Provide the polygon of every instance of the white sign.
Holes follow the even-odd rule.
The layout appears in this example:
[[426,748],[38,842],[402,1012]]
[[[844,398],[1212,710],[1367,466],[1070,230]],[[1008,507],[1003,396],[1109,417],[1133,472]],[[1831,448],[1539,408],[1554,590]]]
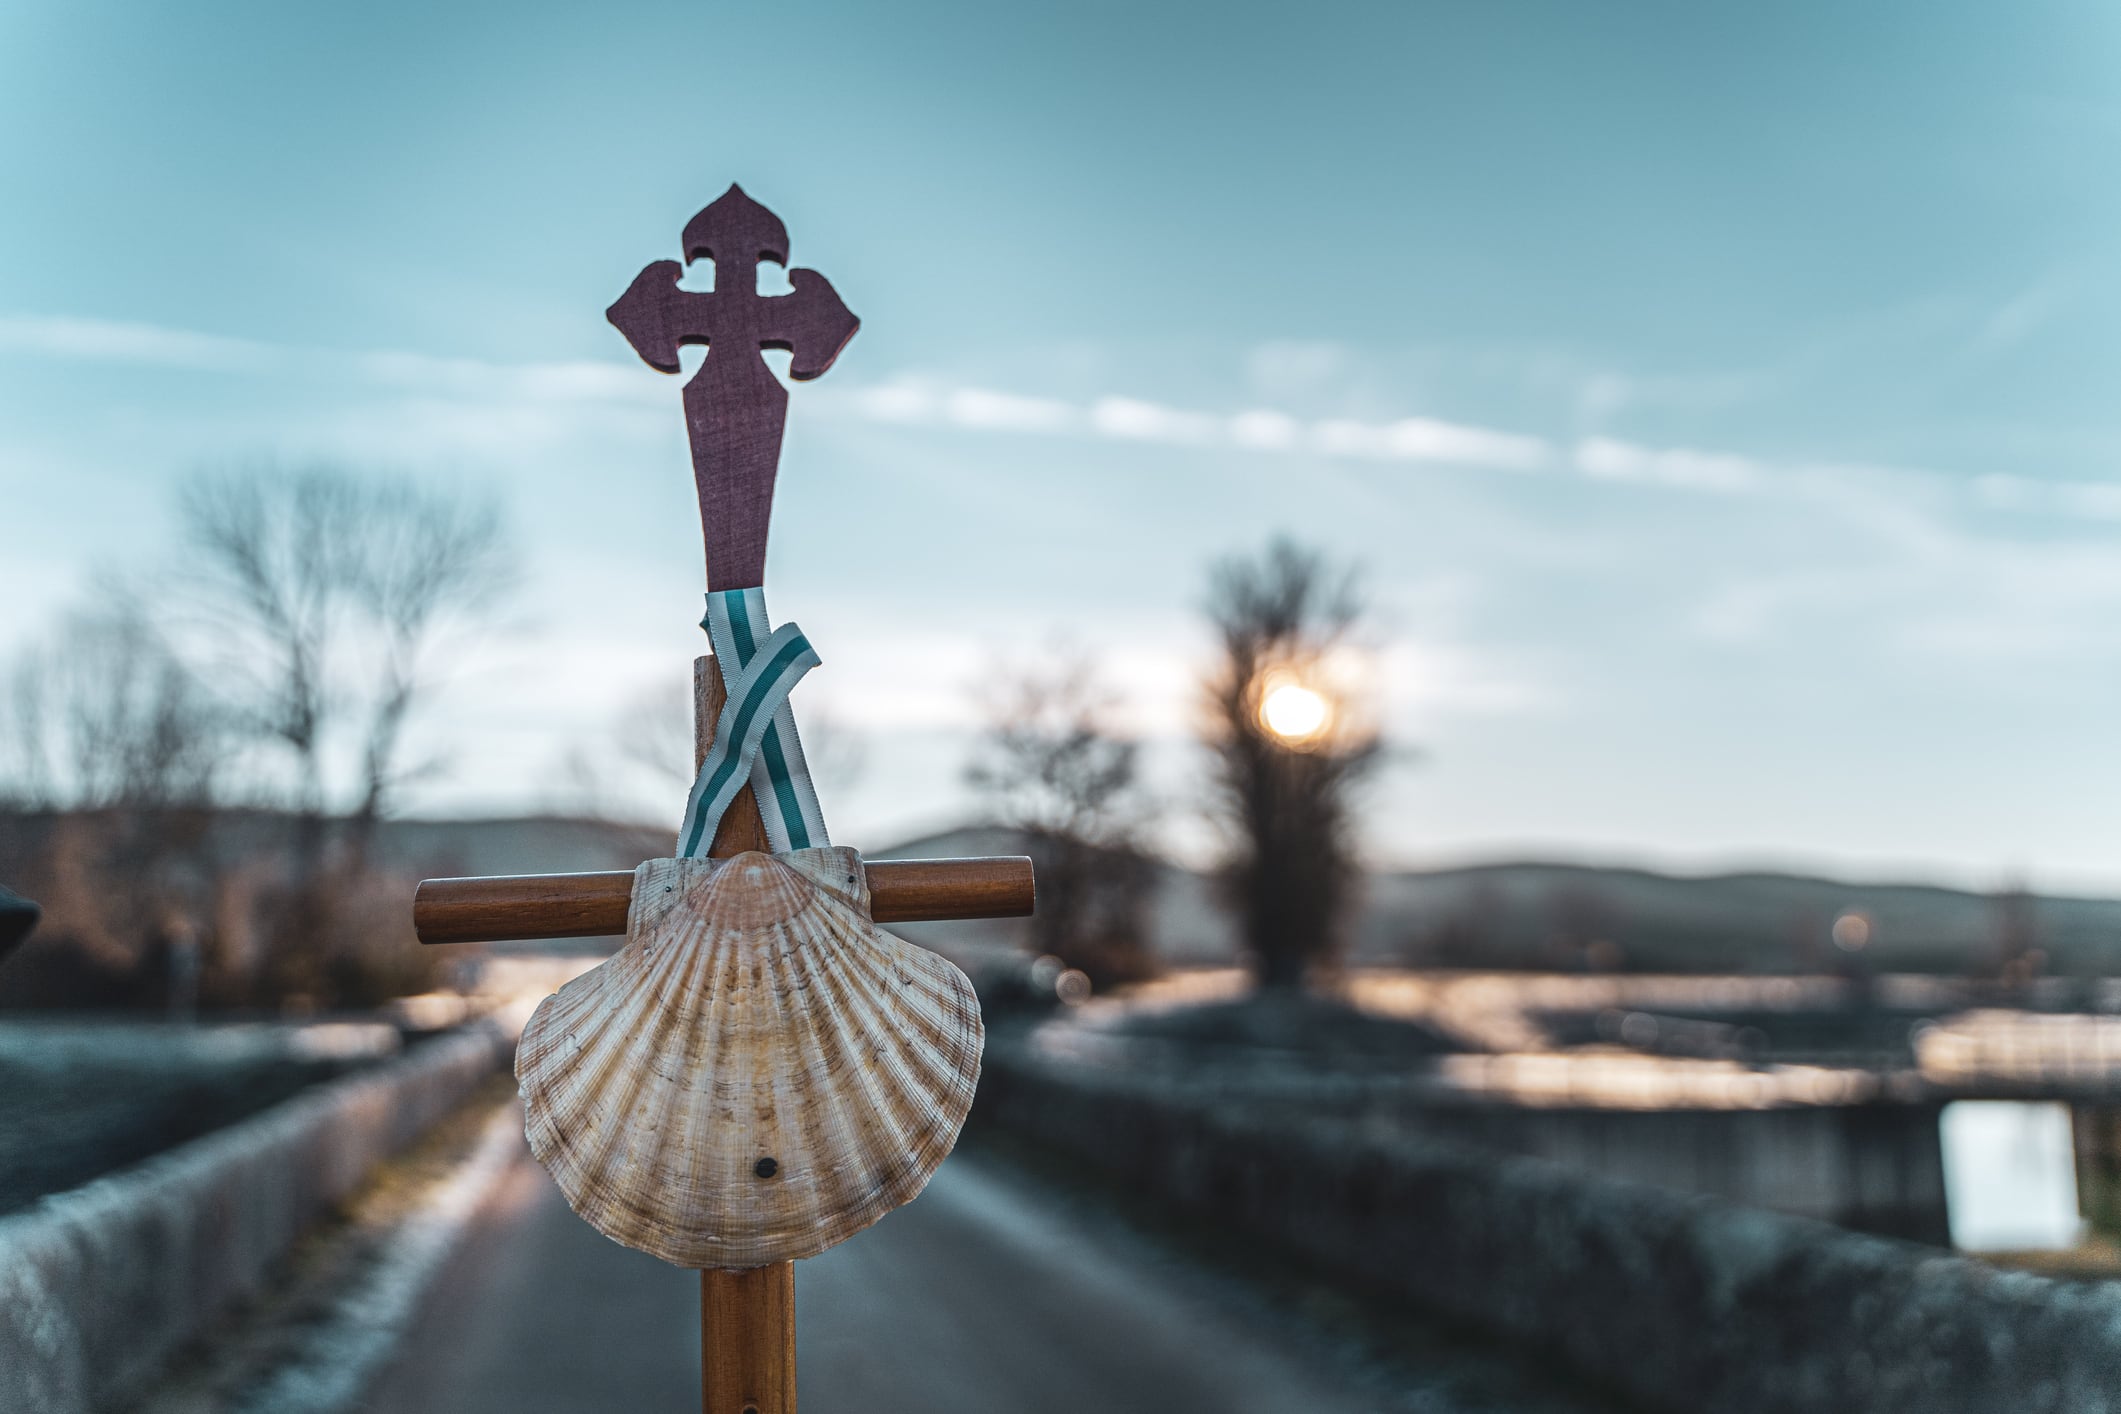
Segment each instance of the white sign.
[[2055,1102],[1959,1101],[1946,1105],[1941,1116],[1941,1139],[1950,1232],[1955,1247],[1968,1251],[2021,1251],[2062,1249],[2076,1246],[2083,1228],[2078,1202],[2070,1109]]

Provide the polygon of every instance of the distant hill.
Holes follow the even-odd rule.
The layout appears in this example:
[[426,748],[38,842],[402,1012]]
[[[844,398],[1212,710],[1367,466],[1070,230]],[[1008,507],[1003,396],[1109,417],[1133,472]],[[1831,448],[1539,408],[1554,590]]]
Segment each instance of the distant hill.
[[[1381,873],[1368,880],[1350,959],[1361,964],[1580,969],[1593,960],[1637,970],[1791,972],[1861,965],[1874,970],[1959,972],[1998,964],[2008,937],[2043,950],[2051,973],[2121,974],[2121,900],[2038,896],[2008,906],[1996,897],[1935,886],[1849,882],[1773,872],[1687,877],[1637,869],[1535,862],[1500,862],[1487,865]],[[381,825],[374,847],[378,864],[405,877],[623,869],[672,847],[667,830],[555,816],[458,820],[395,820]],[[1238,957],[1234,932],[1203,875],[1166,864],[1153,903],[1152,929],[1158,953],[1170,965],[1225,965]],[[1006,921],[904,925],[908,937],[965,960],[1023,945],[1024,924]],[[882,858],[1022,852],[1011,831],[970,826],[871,852]],[[237,856],[271,848],[287,829],[286,818],[251,811],[226,817],[216,828],[217,846]],[[1871,937],[1860,955],[1843,954],[1829,942],[1833,920],[1850,911],[1866,916]],[[40,827],[34,817],[0,817],[0,860],[19,855]]]
[[[1643,971],[1784,972],[1833,970],[1860,965],[1871,970],[1957,972],[1996,966],[2009,936],[2045,952],[2049,972],[2099,974],[2121,973],[2121,899],[2033,896],[2009,905],[1994,896],[1927,885],[1857,883],[1779,873],[1677,876],[1640,869],[1537,862],[1501,862],[1486,865],[1380,873],[1369,878],[1351,942],[1351,962],[1376,965],[1435,965],[1579,970],[1594,960]],[[1206,877],[1166,865],[1153,910],[1158,954],[1174,965],[1226,964],[1237,958],[1236,938]],[[1017,852],[1012,835],[998,829],[967,829],[908,842],[884,854],[898,856]],[[975,933],[994,944],[1019,936],[1020,924],[928,924],[920,941],[961,939]],[[1859,954],[1844,953],[1830,942],[1834,921],[1850,911],[1864,916],[1870,939]]]
[[[1636,869],[1541,863],[1497,863],[1483,866],[1386,874],[1373,878],[1356,948],[1359,959],[1520,966],[1581,966],[1587,952],[1609,943],[1630,970],[1806,972],[1860,965],[1874,971],[1962,971],[1995,967],[2009,944],[2043,950],[2048,971],[2085,974],[2121,971],[2121,899],[2019,896],[2016,900],[1927,885],[1849,882],[1777,873],[1740,873],[1687,877]],[[1844,954],[1830,942],[1834,921],[1848,912],[1862,915],[1869,937],[1860,954]]]

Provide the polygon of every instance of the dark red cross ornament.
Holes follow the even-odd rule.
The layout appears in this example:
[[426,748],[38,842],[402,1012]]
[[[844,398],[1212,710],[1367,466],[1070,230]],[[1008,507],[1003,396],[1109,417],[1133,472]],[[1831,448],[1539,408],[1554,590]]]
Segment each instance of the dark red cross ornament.
[[787,409],[787,393],[761,356],[765,348],[790,351],[792,378],[812,380],[828,370],[860,325],[825,277],[810,269],[789,270],[790,294],[762,295],[757,290],[756,266],[763,261],[786,265],[789,245],[785,227],[775,215],[734,185],[690,220],[681,235],[686,261],[713,260],[715,288],[707,294],[678,288],[684,267],[674,260],[657,261],[643,269],[606,315],[647,363],[664,373],[680,373],[679,347],[705,343],[708,356],[683,391],[696,482],[702,509],[710,587],[717,591],[762,585],[772,498]]

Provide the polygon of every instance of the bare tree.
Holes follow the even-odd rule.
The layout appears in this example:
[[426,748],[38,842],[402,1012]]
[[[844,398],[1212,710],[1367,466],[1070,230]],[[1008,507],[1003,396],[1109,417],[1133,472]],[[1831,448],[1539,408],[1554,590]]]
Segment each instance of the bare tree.
[[[215,1001],[249,1005],[301,995],[318,1004],[362,1004],[422,982],[434,960],[375,921],[402,910],[401,887],[368,867],[373,829],[421,767],[405,762],[404,732],[436,680],[440,644],[486,606],[505,581],[500,518],[493,503],[318,468],[205,476],[188,485],[180,503],[183,553],[178,572],[158,587],[154,616],[125,608],[70,622],[52,648],[25,657],[10,680],[0,744],[0,798],[39,808],[40,898],[50,906],[45,934],[103,978],[138,991],[166,955],[172,978],[197,978]],[[215,808],[235,803],[291,806],[298,826],[290,833],[273,820]],[[344,850],[328,851],[330,814],[345,816]]]
[[1143,919],[1156,865],[1142,851],[1137,833],[1147,811],[1138,780],[1138,745],[1111,727],[1112,703],[1086,659],[1063,657],[1055,667],[997,674],[999,685],[986,704],[989,724],[978,752],[966,768],[966,781],[986,794],[999,821],[1026,834],[1038,862],[1040,900],[1031,925],[1033,946],[1085,972],[1096,986],[1138,979],[1153,972]]
[[[262,949],[250,949],[234,989],[325,1004],[360,1004],[418,984],[433,968],[416,944],[376,926],[374,901],[395,891],[369,868],[374,831],[409,783],[436,763],[405,761],[404,732],[438,679],[442,644],[477,622],[509,582],[504,531],[496,503],[385,477],[363,477],[329,465],[293,469],[260,468],[200,476],[185,486],[180,501],[183,557],[173,618],[181,645],[264,749],[253,753],[260,786],[292,807],[296,821],[285,871],[258,892]],[[327,851],[330,816],[343,818],[338,852]]]
[[1221,880],[1240,921],[1243,942],[1257,981],[1264,988],[1299,988],[1315,966],[1339,955],[1358,872],[1353,815],[1355,791],[1381,759],[1377,733],[1353,719],[1352,704],[1338,699],[1323,669],[1330,654],[1346,642],[1362,614],[1351,572],[1333,567],[1320,554],[1277,539],[1257,558],[1232,557],[1213,566],[1206,610],[1221,642],[1221,658],[1205,684],[1214,809],[1229,836],[1230,852]]
[[364,533],[348,546],[351,598],[380,630],[379,686],[362,731],[360,795],[354,816],[367,823],[383,814],[401,787],[436,764],[400,765],[403,728],[418,698],[431,683],[427,651],[437,635],[459,620],[491,606],[511,579],[498,504],[489,499],[469,500],[399,482],[368,485],[358,521]]
[[[200,477],[186,486],[180,503],[197,649],[214,661],[213,675],[234,708],[293,759],[293,805],[312,818],[336,807],[352,819],[357,846],[422,766],[402,762],[403,729],[433,682],[435,641],[491,603],[509,582],[500,514],[493,502],[321,466],[289,471],[262,469]],[[354,764],[351,781],[334,793],[329,778],[334,745]]]
[[162,971],[196,963],[197,920],[209,909],[213,872],[209,826],[219,779],[234,746],[233,727],[136,606],[114,599],[96,608],[69,613],[49,640],[24,652],[12,666],[0,730],[11,757],[0,800],[23,813],[0,872],[21,882],[33,879],[49,910],[45,935],[57,948],[38,953],[46,971],[68,972],[87,997],[111,1003],[154,991]]
[[136,605],[116,601],[67,614],[49,641],[27,649],[11,667],[4,737],[10,758],[8,775],[0,780],[0,798],[21,808],[71,810],[203,808],[211,804],[234,745],[233,725]]

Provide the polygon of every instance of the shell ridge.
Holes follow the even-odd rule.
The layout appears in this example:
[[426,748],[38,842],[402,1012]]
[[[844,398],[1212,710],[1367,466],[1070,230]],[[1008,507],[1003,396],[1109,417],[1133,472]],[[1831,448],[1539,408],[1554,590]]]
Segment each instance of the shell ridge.
[[[610,1028],[609,1017],[600,1016],[596,1007],[611,976],[603,971],[610,961],[572,981],[539,1006],[527,1027],[518,1062],[519,1089],[525,1099],[533,1152],[538,1153],[541,1140],[553,1153],[565,1155],[573,1148],[565,1119],[572,1111],[571,1100],[583,1082],[583,1071],[596,1069],[601,1048],[596,1044]],[[549,1091],[555,1103],[548,1106],[535,1103]]]
[[526,1027],[517,1067],[531,1146],[577,1212],[611,1238],[682,1266],[745,1267],[818,1253],[918,1194],[955,1143],[976,1086],[984,1030],[968,980],[948,961],[897,939],[873,924],[858,851],[822,846],[778,856],[649,861],[636,870],[626,945],[608,961],[545,999]]
[[[540,1096],[541,1127],[557,1147],[557,1164],[539,1155],[548,1168],[563,1167],[576,1184],[562,1183],[563,1189],[581,1185],[581,1207],[607,1210],[619,1197],[589,1177],[622,1151],[626,1136],[622,1126],[606,1126],[598,1144],[596,1128],[583,1122],[599,1096],[607,1096],[623,1112],[630,1112],[648,1078],[641,1063],[644,1048],[654,1054],[653,1038],[618,1034],[628,1017],[624,1007],[597,1004],[623,998],[628,988],[673,965],[685,969],[698,955],[712,950],[699,947],[701,930],[690,930],[695,936],[666,939],[661,949],[647,947],[643,936],[632,937],[621,951],[578,981],[594,980],[571,1010],[596,1023],[594,1034],[579,1036],[580,1043],[549,1076]],[[644,868],[635,877],[651,887],[673,871]],[[629,913],[655,921],[669,912],[630,908]]]
[[[648,1032],[634,1031],[603,1051],[596,1081],[574,1088],[573,1097],[585,1107],[605,1098],[607,1086],[616,1083],[616,1092],[608,1101],[618,1113],[633,1116],[639,1111],[642,1094],[657,1080],[669,1081],[660,1060],[669,1053],[668,1039],[691,1009],[681,1003],[673,1008],[665,997],[657,997],[667,1004],[655,1009]],[[712,968],[715,939],[697,918],[683,918],[678,936],[663,940],[657,967],[644,965],[656,950],[630,939],[626,949],[631,965],[612,979],[644,984],[654,996],[654,979],[674,968],[683,976],[697,965]],[[603,1126],[603,1143],[578,1155],[577,1168],[592,1175],[612,1167],[615,1160],[633,1161],[637,1148],[654,1148],[663,1125],[650,1126],[646,1134],[638,1124]],[[595,1201],[605,1209],[625,1203],[624,1195],[601,1183],[594,1187]]]
[[[860,932],[842,944],[865,965],[853,970],[851,979],[866,983],[870,1005],[851,1007],[864,1042],[860,1069],[863,1088],[874,1098],[878,1117],[889,1118],[895,1144],[880,1154],[882,1164],[872,1164],[872,1183],[880,1194],[897,1194],[910,1176],[915,1186],[880,1209],[876,1216],[915,1195],[925,1184],[930,1154],[936,1164],[954,1147],[955,1133],[969,1107],[973,1086],[947,1050],[933,1045],[928,1034],[900,1035],[880,1028],[887,1008],[874,1003],[900,999],[893,987],[902,958],[893,957],[887,943],[912,952],[911,946],[867,922]],[[936,955],[922,952],[917,960],[919,972],[935,962],[960,977],[955,968]],[[973,1027],[978,1025],[976,1009],[969,1011]]]
[[[683,983],[659,1001],[682,1008],[685,1024],[660,1048],[666,1057],[675,1055],[676,1064],[661,1077],[682,1099],[657,1130],[655,1144],[641,1158],[649,1173],[679,1178],[684,1166],[672,1158],[711,1149],[723,1095],[747,1070],[741,1036],[732,1034],[732,1028],[697,1024],[743,990],[743,957],[732,929],[714,927],[698,918],[692,921],[705,944]],[[633,1193],[627,1211],[634,1224],[654,1230],[665,1245],[684,1237],[663,1211],[661,1184]],[[699,886],[706,891],[719,887],[718,871]]]
[[[867,1102],[868,1118],[892,1117],[889,1098],[862,1062],[860,1052],[869,1048],[875,1033],[875,1012],[847,1005],[847,993],[832,986],[832,970],[822,964],[840,959],[828,939],[823,946],[805,950],[799,961],[811,978],[809,993],[814,1008],[809,1023],[814,1049],[837,1077],[853,1083]],[[856,1113],[842,1087],[827,1086],[822,1089],[830,1098],[833,1125],[840,1131],[861,1140],[873,1134],[874,1127]],[[851,1156],[859,1163],[859,1172],[850,1175],[865,1195],[858,1208],[866,1212],[879,1185],[868,1143],[858,1143]]]
[[[884,968],[856,968],[849,980],[870,983],[869,987],[850,988],[849,1004],[839,1009],[861,1042],[859,1054],[854,1058],[858,1082],[871,1100],[876,1117],[889,1120],[903,1153],[905,1141],[921,1127],[919,1120],[936,1116],[908,1112],[908,1103],[917,1103],[922,1089],[944,1079],[939,1067],[921,1065],[923,1047],[903,1044],[909,1038],[893,1032],[884,1023],[885,1002],[892,998]],[[859,953],[868,950],[852,947],[849,952]]]
[[[773,1112],[777,1122],[786,1116],[795,1131],[782,1137],[799,1141],[781,1146],[790,1152],[772,1156],[780,1166],[776,1177],[765,1181],[789,1183],[795,1210],[777,1229],[790,1235],[820,1227],[825,1219],[817,1162],[824,1147],[815,1141],[820,1125],[827,1129],[845,1113],[842,1101],[829,1085],[820,1092],[798,1082],[812,1067],[794,1066],[773,1077]],[[782,958],[808,1006],[791,1009],[785,989],[775,988],[774,1002],[777,1015],[791,1027],[795,1049],[813,1061],[822,1060],[825,1048],[817,1011],[818,996],[814,988],[815,977],[810,950],[801,944],[787,920],[777,925]],[[770,1228],[759,1235],[764,1238],[773,1234]]]
[[[912,952],[910,947],[863,918],[817,940],[822,946],[807,951],[806,962],[814,965],[828,949],[840,967],[843,990],[812,985],[811,996],[829,1006],[833,1028],[859,1042],[853,1053],[840,1047],[846,1071],[870,1101],[869,1122],[850,1129],[866,1141],[856,1151],[862,1160],[861,1196],[834,1228],[840,1237],[853,1234],[921,1191],[934,1165],[954,1147],[955,1132],[969,1106],[971,1090],[932,1045],[907,1045],[908,1041],[927,1042],[926,1035],[902,1035],[889,1028],[886,1013],[903,995],[893,989],[898,964],[881,942]],[[918,971],[927,972],[931,962],[961,977],[946,960],[921,951]],[[949,1096],[954,1103],[943,1104],[931,1089]],[[821,981],[831,975],[820,968]]]
[[[635,1158],[650,1173],[667,1172],[672,1154],[694,1140],[703,1119],[711,1123],[711,1079],[719,1065],[723,1036],[717,1028],[673,1024],[657,1028],[665,1044],[655,1046],[643,1062],[684,1101],[659,1117]],[[723,985],[722,975],[732,958],[722,935],[699,919],[688,919],[687,938],[665,943],[675,951],[682,950],[680,964],[669,970],[676,974],[657,994],[662,1018],[693,1022],[702,1010],[711,1008]],[[630,1196],[625,1205],[628,1216],[637,1223],[661,1224],[657,1209]],[[710,1078],[706,1088],[697,1083],[701,1076]]]
[[913,962],[912,983],[945,980],[927,974],[929,960],[948,963],[933,954],[923,953],[915,960],[896,956],[884,941],[910,951],[910,945],[871,925],[869,946],[861,950],[863,980],[870,983],[875,996],[900,1000],[905,1019],[914,1023],[912,1038],[923,1044],[908,1047],[903,1036],[882,1035],[870,1049],[872,1057],[898,1069],[902,1065],[924,1064],[919,1072],[906,1074],[906,1078],[931,1085],[945,1084],[963,1068],[956,1062],[963,1049],[946,1044],[954,1028],[949,1025],[954,1010],[959,1017],[963,1010],[945,1008],[942,997],[915,985],[900,984],[899,990],[893,990],[902,972],[902,963]]

